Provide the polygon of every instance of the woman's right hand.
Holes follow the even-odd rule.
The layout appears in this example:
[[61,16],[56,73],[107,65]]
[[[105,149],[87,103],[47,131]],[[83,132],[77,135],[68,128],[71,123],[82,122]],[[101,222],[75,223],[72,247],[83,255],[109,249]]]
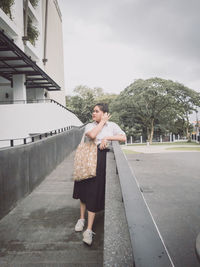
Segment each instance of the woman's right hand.
[[101,121],[105,124],[111,117],[111,115],[109,113],[105,112],[102,116]]
[[108,144],[107,140],[106,139],[105,137],[104,139],[102,139],[100,146],[99,145],[100,150],[106,149]]

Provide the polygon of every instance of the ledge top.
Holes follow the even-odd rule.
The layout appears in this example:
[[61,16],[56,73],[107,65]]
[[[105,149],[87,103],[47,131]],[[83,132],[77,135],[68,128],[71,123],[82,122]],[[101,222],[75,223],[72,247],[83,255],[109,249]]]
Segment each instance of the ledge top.
[[196,250],[199,261],[200,259],[200,233],[199,233],[196,240]]

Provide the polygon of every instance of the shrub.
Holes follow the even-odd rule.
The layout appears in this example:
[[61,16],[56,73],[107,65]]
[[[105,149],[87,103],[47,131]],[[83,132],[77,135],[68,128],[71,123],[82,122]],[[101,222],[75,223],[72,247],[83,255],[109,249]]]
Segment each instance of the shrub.
[[7,15],[11,18],[9,19],[13,19],[11,12],[11,7],[14,3],[14,0],[0,0],[0,7],[5,13]]
[[29,0],[33,7],[36,8],[38,4],[39,0]]
[[35,46],[35,43],[38,38],[39,34],[39,31],[37,29],[32,23],[31,19],[28,17],[28,21],[27,34],[28,39],[31,43],[31,44]]

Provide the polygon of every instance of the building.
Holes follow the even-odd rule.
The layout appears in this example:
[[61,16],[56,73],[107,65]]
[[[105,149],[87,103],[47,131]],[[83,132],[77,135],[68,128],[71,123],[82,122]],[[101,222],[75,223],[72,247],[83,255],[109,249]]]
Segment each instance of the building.
[[[56,0],[32,1],[15,0],[10,8],[10,16],[0,9],[0,29],[4,30],[4,34],[11,40],[13,39],[16,46],[36,63],[57,85],[54,84],[49,80],[35,74],[26,76],[26,73],[34,71],[24,59],[13,60],[9,59],[9,56],[16,57],[14,50],[10,51],[3,50],[1,46],[1,73],[3,72],[4,76],[0,78],[1,89],[0,92],[0,97],[1,101],[5,100],[29,100],[43,99],[46,97],[52,98],[63,105],[65,104],[64,79],[63,49],[62,26],[62,19],[60,10]],[[17,66],[19,68],[13,68]],[[11,73],[11,67],[13,70]],[[42,80],[36,80],[40,78]],[[21,74],[16,74],[18,72]]]
[[[3,129],[0,134],[0,139],[20,138],[37,133],[41,133],[55,129],[71,125],[81,125],[80,121],[74,114],[60,107],[65,105],[65,97],[63,51],[62,18],[57,0],[8,0],[6,1],[0,1],[0,105],[0,123]],[[50,98],[55,101],[50,103]],[[59,102],[60,106],[55,104]]]

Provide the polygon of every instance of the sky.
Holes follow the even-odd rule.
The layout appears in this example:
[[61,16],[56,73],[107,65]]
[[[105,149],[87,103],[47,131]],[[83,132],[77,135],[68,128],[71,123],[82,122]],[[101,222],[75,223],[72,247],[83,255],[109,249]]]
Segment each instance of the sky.
[[147,79],[153,77],[158,77],[179,82],[195,90],[200,91],[200,36],[199,32],[200,26],[200,0],[194,0],[97,0],[58,0],[62,15],[64,47],[65,81],[66,95],[72,95],[75,87],[79,85],[85,85],[91,88],[97,87],[101,87],[105,93],[119,93],[122,91],[136,79]]

